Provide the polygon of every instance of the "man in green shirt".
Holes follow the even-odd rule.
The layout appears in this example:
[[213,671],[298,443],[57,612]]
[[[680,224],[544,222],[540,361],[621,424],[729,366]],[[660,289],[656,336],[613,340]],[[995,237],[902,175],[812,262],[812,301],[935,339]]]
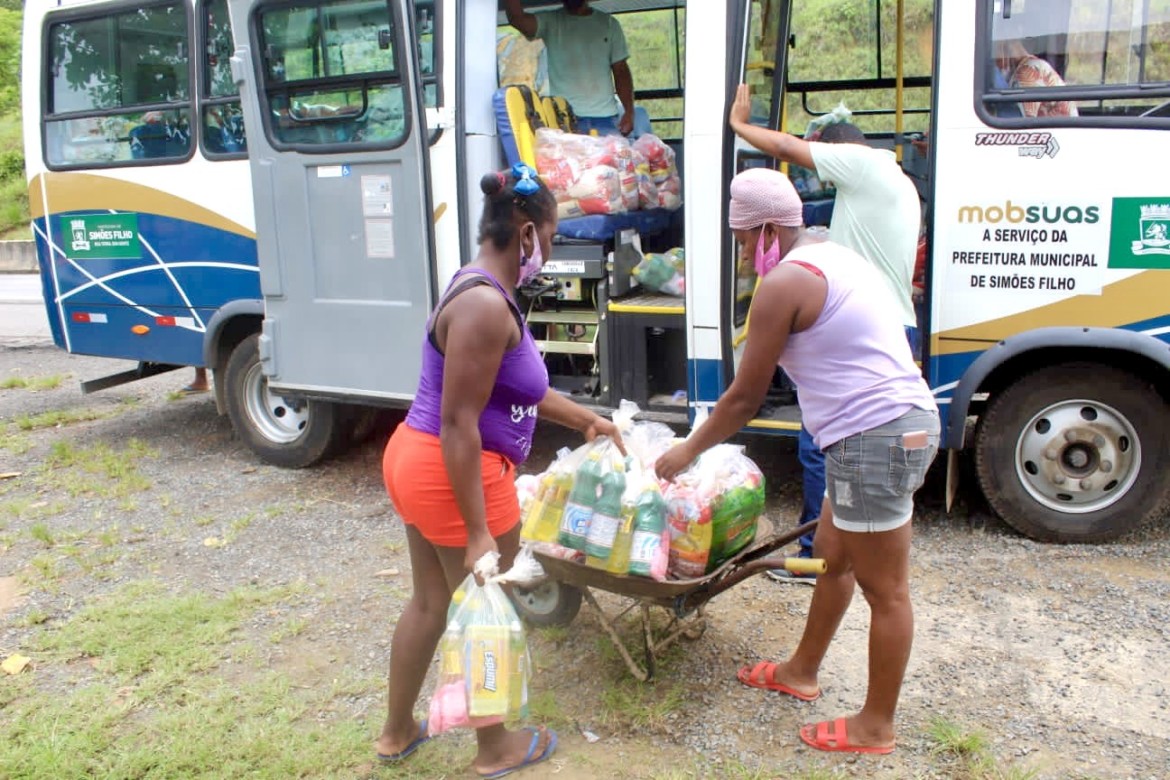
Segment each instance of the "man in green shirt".
[[595,129],[600,134],[631,133],[634,121],[633,79],[627,63],[628,52],[624,34],[618,21],[608,14],[591,8],[588,0],[563,0],[563,9],[535,14],[523,11],[521,0],[504,0],[508,22],[529,39],[539,38],[544,41],[547,54],[550,89],[552,95],[566,98],[579,120],[578,130],[586,134]]

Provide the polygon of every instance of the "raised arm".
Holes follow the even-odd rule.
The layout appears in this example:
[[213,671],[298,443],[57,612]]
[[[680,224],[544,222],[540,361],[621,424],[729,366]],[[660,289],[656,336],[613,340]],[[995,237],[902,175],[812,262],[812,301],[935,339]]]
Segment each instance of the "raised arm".
[[782,161],[796,164],[815,171],[815,164],[813,160],[809,143],[802,139],[792,135],[756,126],[750,123],[750,88],[745,84],[740,84],[730,114],[729,123],[734,132],[755,148]]
[[524,11],[520,0],[504,0],[506,16],[509,24],[522,33],[528,39],[535,37],[538,26],[538,21],[535,15]]

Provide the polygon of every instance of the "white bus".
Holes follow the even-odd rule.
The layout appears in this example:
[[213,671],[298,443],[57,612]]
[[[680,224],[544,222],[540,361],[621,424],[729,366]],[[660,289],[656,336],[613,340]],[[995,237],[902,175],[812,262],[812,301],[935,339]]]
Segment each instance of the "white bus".
[[[526,291],[524,303],[558,389],[603,408],[628,397],[663,419],[684,423],[696,408],[712,405],[734,375],[755,279],[736,263],[726,221],[727,183],[744,166],[776,164],[731,136],[725,118],[737,83],[753,84],[755,122],[798,132],[843,101],[874,144],[895,150],[921,193],[925,214],[922,366],[943,411],[952,474],[961,450],[972,449],[979,482],[992,507],[1014,528],[1045,541],[1096,541],[1112,538],[1161,513],[1168,498],[1170,278],[1170,158],[1164,152],[1170,119],[1170,0],[977,0],[944,4],[927,0],[598,0],[593,7],[615,14],[627,33],[637,103],[677,156],[684,204],[678,211],[566,220],[541,286]],[[500,53],[510,48],[503,12],[494,0],[52,0],[30,0],[25,7],[24,126],[30,198],[48,312],[55,341],[68,351],[138,361],[138,369],[83,383],[88,391],[183,366],[207,366],[216,373],[216,403],[259,457],[287,466],[309,466],[344,442],[372,405],[407,405],[415,389],[424,321],[439,289],[473,250],[481,173],[504,167],[517,152],[498,106]],[[636,250],[686,249],[686,293],[676,298],[631,288],[628,269]],[[800,427],[796,399],[778,376],[777,389],[748,431],[792,434]],[[833,194],[796,169],[809,224],[828,224]],[[525,1],[534,12],[560,4]]]

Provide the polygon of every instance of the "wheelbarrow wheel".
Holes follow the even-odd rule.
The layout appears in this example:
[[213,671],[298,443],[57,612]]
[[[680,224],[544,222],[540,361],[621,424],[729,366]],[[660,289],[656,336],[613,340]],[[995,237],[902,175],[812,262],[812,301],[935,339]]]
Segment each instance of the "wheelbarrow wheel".
[[513,586],[512,591],[512,600],[519,614],[528,624],[537,627],[568,626],[574,619],[581,608],[582,596],[580,589],[549,578],[532,587]]

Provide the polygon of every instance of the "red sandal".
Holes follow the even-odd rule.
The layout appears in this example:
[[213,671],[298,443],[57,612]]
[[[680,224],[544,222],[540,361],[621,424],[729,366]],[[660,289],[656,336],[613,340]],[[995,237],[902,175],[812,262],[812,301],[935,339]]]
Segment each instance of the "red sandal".
[[853,745],[848,742],[845,718],[839,718],[833,721],[824,721],[814,724],[810,724],[800,727],[800,738],[808,745],[818,750],[829,752],[847,752],[863,754],[879,754],[883,755],[891,753],[895,750],[895,745],[883,746],[873,746]]
[[811,694],[805,693],[778,682],[774,681],[774,670],[778,664],[765,661],[761,661],[751,668],[743,667],[738,670],[737,677],[741,683],[750,687],[774,691],[788,695],[804,702],[811,702],[817,700],[821,695],[820,689]]

